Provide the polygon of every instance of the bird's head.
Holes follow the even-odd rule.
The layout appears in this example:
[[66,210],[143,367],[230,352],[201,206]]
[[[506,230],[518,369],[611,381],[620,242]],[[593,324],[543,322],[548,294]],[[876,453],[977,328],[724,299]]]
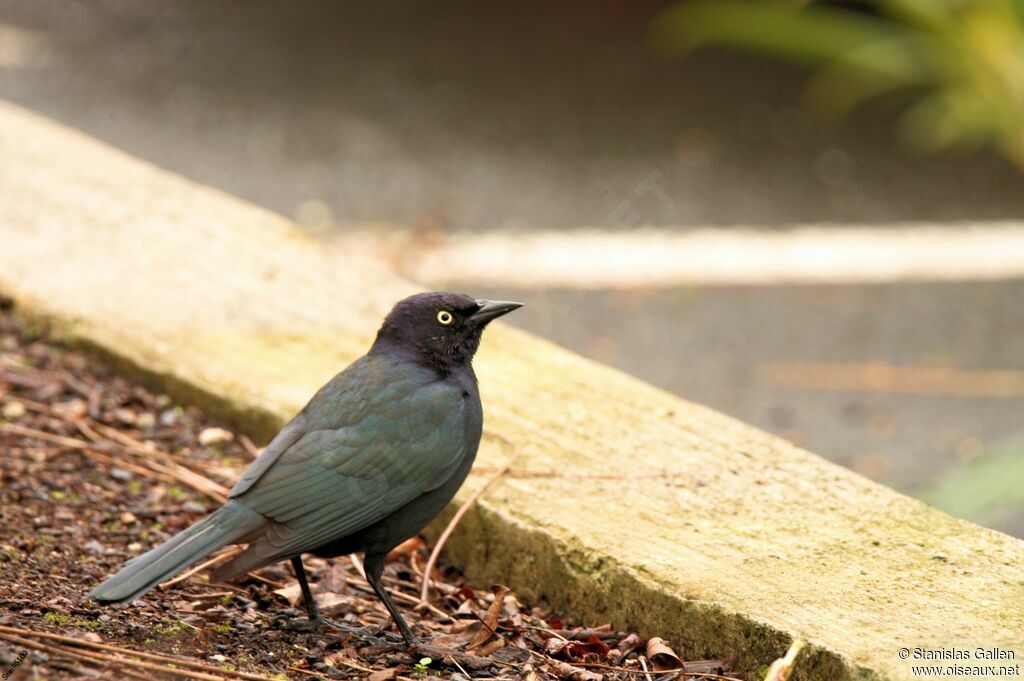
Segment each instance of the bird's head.
[[370,353],[395,352],[411,356],[422,363],[446,371],[457,366],[469,364],[479,345],[483,330],[490,321],[522,306],[519,302],[479,300],[466,295],[446,292],[430,292],[413,295],[398,302],[385,319]]

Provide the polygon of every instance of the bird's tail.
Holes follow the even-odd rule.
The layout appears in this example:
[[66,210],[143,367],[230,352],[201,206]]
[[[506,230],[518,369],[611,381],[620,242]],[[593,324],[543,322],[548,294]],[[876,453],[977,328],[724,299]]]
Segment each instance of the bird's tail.
[[239,541],[267,521],[264,517],[237,501],[233,500],[207,517],[174,536],[163,544],[127,562],[121,570],[94,588],[88,596],[102,603],[121,602],[134,599],[176,573],[198,562],[219,548]]

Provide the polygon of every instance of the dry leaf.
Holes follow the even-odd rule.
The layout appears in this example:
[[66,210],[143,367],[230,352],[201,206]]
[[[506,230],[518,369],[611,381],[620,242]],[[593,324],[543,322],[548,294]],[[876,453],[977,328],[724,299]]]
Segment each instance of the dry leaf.
[[462,648],[475,639],[482,628],[482,624],[478,621],[467,624],[455,624],[447,634],[442,634],[431,639],[431,644],[440,647],[458,649]]
[[335,562],[331,563],[326,575],[318,582],[316,589],[317,593],[330,593],[339,594],[345,592],[347,583],[346,571],[341,564]]
[[500,637],[496,637],[478,648],[477,653],[478,654],[484,657],[490,656],[492,653],[505,647],[506,643],[504,639]]
[[800,651],[805,645],[802,640],[795,639],[792,643],[784,657],[774,661],[770,667],[765,677],[765,681],[787,681],[791,675],[794,668],[796,659]]
[[494,598],[484,619],[484,623],[477,635],[466,650],[472,650],[487,641],[490,637],[496,633],[499,619],[505,597],[510,591],[508,587],[501,585],[496,585],[491,588]]
[[656,637],[650,639],[647,644],[646,653],[647,657],[651,662],[655,671],[659,672],[679,669],[683,668],[683,664],[680,658],[663,639]]
[[570,642],[566,639],[553,637],[548,639],[544,643],[544,653],[551,656],[559,655],[568,644]]
[[618,651],[625,655],[640,647],[643,643],[643,639],[635,632],[631,632],[618,643],[616,647]]
[[389,681],[395,677],[397,673],[397,668],[388,668],[390,669],[378,670],[373,672],[367,677],[367,681]]
[[301,586],[297,582],[289,586],[274,590],[274,593],[282,597],[293,607],[299,604],[302,600]]
[[325,612],[329,612],[339,605],[348,602],[348,597],[334,592],[326,592],[328,593],[315,594],[314,598],[319,609]]
[[596,655],[600,658],[606,658],[610,650],[609,646],[594,635],[590,635],[587,641],[567,640],[563,638],[548,638],[544,644],[544,650],[547,655],[552,656],[560,654],[570,660],[580,659],[590,654]]

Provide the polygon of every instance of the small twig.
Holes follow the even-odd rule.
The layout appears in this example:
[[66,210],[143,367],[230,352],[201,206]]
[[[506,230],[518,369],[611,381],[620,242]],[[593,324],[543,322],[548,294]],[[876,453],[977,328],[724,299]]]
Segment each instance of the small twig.
[[21,426],[13,423],[7,423],[5,424],[0,424],[0,432],[8,432],[14,434],[37,439],[60,445],[68,448],[79,449],[89,449],[89,444],[77,439],[58,435],[35,429]]
[[217,591],[219,592],[214,592],[202,594],[194,594],[190,593],[182,594],[182,597],[188,600],[206,600],[222,598],[225,596],[231,596],[236,592],[230,591]]
[[[194,468],[201,474],[205,474],[206,470],[217,468],[217,464],[172,453],[156,447],[147,442],[141,442],[118,430],[88,418],[79,418],[71,421],[82,433],[95,442],[115,446],[134,456],[156,457],[171,462]],[[101,435],[97,430],[106,434]]]
[[171,579],[160,584],[157,588],[164,590],[189,578],[193,575],[217,563],[234,557],[241,553],[241,549],[234,548],[228,551],[222,552],[179,575]]
[[455,650],[455,649],[438,646],[427,643],[421,643],[413,646],[413,649],[416,654],[427,656],[436,659],[458,660],[463,664],[475,670],[485,669],[493,665],[494,661],[489,658]]
[[653,681],[653,680],[649,672],[645,656],[643,655],[639,655],[638,658],[642,668],[647,681]]
[[112,467],[118,467],[130,471],[147,478],[156,479],[173,484],[177,482],[173,477],[165,474],[156,472],[149,468],[138,466],[129,462],[113,457],[93,449],[87,448],[78,450],[86,457],[104,465]]
[[[84,441],[14,424],[0,424],[0,431],[37,439],[80,451],[90,458],[112,465],[124,468],[148,477],[155,477],[168,482],[183,484],[222,503],[226,502],[228,490],[217,483],[175,462],[164,464],[151,460],[146,462],[148,467],[138,466],[126,460],[96,451],[88,443]],[[143,451],[148,455],[154,452]]]
[[[417,607],[424,607],[439,617],[447,619],[451,616],[430,603],[424,603],[418,598],[395,589],[385,587],[385,590],[396,599],[408,603]],[[375,594],[372,588],[367,581],[356,578],[350,578],[350,584],[354,587],[366,593]]]
[[177,482],[172,477],[158,473],[150,469],[135,465],[129,462],[120,460],[91,448],[86,442],[11,423],[0,424],[0,432],[29,437],[79,451],[87,457],[107,465],[117,466],[147,477],[154,477],[167,482]]
[[95,660],[79,654],[74,651],[59,649],[52,647],[36,641],[5,633],[0,633],[0,639],[16,644],[21,647],[41,650],[51,656],[65,656],[74,659],[88,662],[95,663]]
[[459,664],[458,660],[450,656],[446,658],[451,661],[453,665],[457,667],[460,671],[462,673],[463,677],[468,679],[473,676],[463,668],[461,664]]
[[[432,572],[440,553],[448,539],[462,518],[472,506],[505,472],[509,470],[521,454],[521,450],[513,443],[509,442],[514,451],[505,464],[487,479],[481,487],[461,505],[447,525],[434,546],[424,568],[420,592],[420,602],[428,604],[428,599]],[[508,440],[499,436],[499,438],[507,442]]]
[[561,678],[572,678],[580,674],[593,676],[599,676],[593,672],[589,672],[581,667],[554,658],[536,651],[530,650],[531,656],[541,660],[541,663],[548,666],[552,673]]
[[555,629],[535,627],[542,634],[547,633],[564,640],[587,641],[592,636],[604,640],[614,640],[622,638],[626,634],[623,632],[617,632],[610,629],[592,629],[584,628],[562,629]]
[[367,673],[371,673],[375,670],[360,665],[344,659],[338,658],[332,658],[331,661],[337,664],[340,664],[346,667]]
[[275,589],[285,588],[287,584],[260,575],[253,571],[246,574],[246,577],[250,578],[268,585]]
[[361,558],[357,553],[353,553],[349,555],[349,560],[351,564],[356,570],[360,577],[364,580],[366,580],[366,576],[364,566]]
[[46,414],[51,414],[52,410],[47,404],[39,402],[13,394],[8,394],[3,396],[5,400],[13,400],[19,402],[28,410]]
[[[252,681],[272,681],[269,677],[236,670],[225,669],[186,659],[171,656],[145,652],[87,641],[42,631],[31,630],[5,626],[0,625],[0,635],[5,634],[10,637],[29,636],[51,639],[66,644],[78,647],[84,647],[107,652],[131,655],[145,659],[188,667],[203,671],[207,671]],[[110,659],[120,662],[134,663],[140,667],[145,664],[125,658],[112,658],[106,656],[101,659]],[[158,670],[181,674],[181,669],[173,670],[157,667]]]
[[152,676],[143,674],[123,668],[118,670],[120,674],[121,674],[129,678],[137,679],[140,681],[152,681]]
[[[155,470],[172,476],[178,481],[222,503],[226,503],[229,491],[226,487],[206,477],[203,473],[194,471],[184,465],[171,455],[147,444],[140,442],[118,430],[99,423],[94,424],[95,430],[82,420],[74,423],[86,436],[95,441],[113,444],[129,455],[141,455],[147,457],[146,464]],[[107,440],[102,439],[96,431],[102,434]]]
[[[17,644],[41,650],[52,656],[64,656],[81,661],[94,663],[101,662],[107,665],[116,664],[131,666],[171,674],[178,678],[197,679],[201,681],[222,681],[223,676],[216,676],[197,671],[182,670],[173,667],[146,662],[130,658],[114,656],[98,652],[69,650],[64,646],[49,646],[45,644],[16,636],[0,633],[0,637]],[[135,653],[126,649],[118,649],[119,652]],[[262,679],[267,677],[256,677]]]
[[561,634],[556,630],[544,627],[540,627],[533,625],[523,624],[523,628],[534,630],[544,633],[549,633],[553,635],[553,637],[558,638],[564,641],[568,642],[570,639],[566,637]]
[[258,458],[261,452],[261,450],[255,446],[251,439],[242,433],[238,438],[239,443],[241,444],[243,448],[254,460]]

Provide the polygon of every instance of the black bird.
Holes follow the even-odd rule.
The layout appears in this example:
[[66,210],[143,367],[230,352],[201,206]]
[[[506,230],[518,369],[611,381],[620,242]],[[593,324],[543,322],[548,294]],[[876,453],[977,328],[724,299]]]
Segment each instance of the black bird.
[[401,542],[419,532],[450,501],[466,477],[476,455],[482,431],[482,408],[472,361],[487,323],[520,307],[522,303],[480,300],[454,293],[420,293],[400,301],[386,317],[369,352],[330,380],[270,443],[236,483],[225,506],[150,551],[127,562],[120,571],[90,591],[90,596],[101,603],[129,601],[227,544],[247,544],[245,551],[215,571],[214,580],[228,579],[279,561],[290,559],[301,587],[309,619],[300,628],[314,628],[324,622],[313,600],[302,563],[302,553],[330,557],[363,551],[365,575],[408,643],[414,641],[410,630],[380,582],[387,553]]

